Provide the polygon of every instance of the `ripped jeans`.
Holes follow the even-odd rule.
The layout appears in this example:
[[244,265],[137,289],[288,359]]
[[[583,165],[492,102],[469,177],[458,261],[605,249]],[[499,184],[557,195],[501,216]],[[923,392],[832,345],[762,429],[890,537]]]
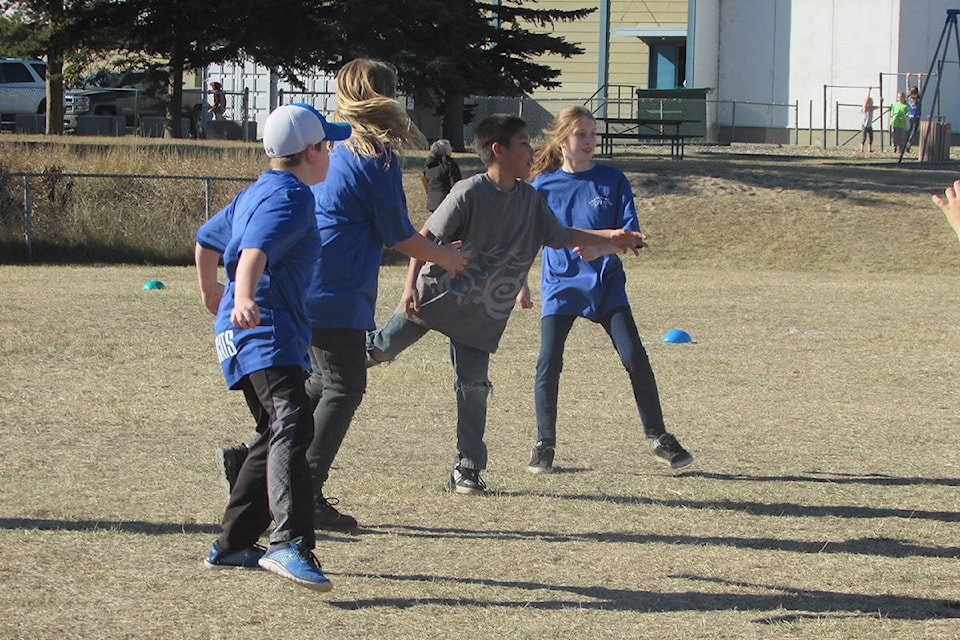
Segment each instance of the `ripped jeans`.
[[[488,372],[490,353],[450,339],[450,357],[454,372],[454,389],[457,399],[457,448],[461,457],[460,466],[480,470],[487,468],[487,449],[483,439],[486,425],[487,399],[492,391],[492,384],[488,378]],[[367,334],[367,347],[376,349],[386,354],[392,359],[425,335],[430,329],[407,318],[401,314],[394,313],[382,327]]]

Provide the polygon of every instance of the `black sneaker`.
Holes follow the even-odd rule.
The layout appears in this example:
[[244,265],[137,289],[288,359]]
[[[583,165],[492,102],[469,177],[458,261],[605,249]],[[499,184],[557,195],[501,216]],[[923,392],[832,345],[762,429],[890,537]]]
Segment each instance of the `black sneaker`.
[[553,463],[555,451],[555,446],[552,441],[538,441],[532,450],[530,461],[527,468],[528,472],[534,474],[553,473]]
[[224,475],[222,484],[230,495],[236,483],[241,468],[248,454],[248,447],[244,444],[219,448],[217,452],[217,459],[223,470]]
[[653,450],[655,455],[670,465],[671,469],[678,469],[693,463],[693,457],[689,452],[684,449],[673,435],[668,433],[664,433],[657,438],[653,440]]
[[327,498],[321,493],[314,498],[314,525],[315,529],[320,529],[351,532],[355,532],[358,528],[358,522],[354,517],[339,512],[334,506],[340,502],[337,498]]
[[447,483],[447,487],[450,491],[461,494],[470,495],[486,495],[486,488],[485,484],[479,475],[479,470],[463,467],[458,464],[453,469]]

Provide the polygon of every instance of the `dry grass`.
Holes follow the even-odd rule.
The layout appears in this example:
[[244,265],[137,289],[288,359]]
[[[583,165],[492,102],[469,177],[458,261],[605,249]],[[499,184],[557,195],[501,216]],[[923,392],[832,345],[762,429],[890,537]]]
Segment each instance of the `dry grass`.
[[[262,638],[266,637],[409,638],[803,638],[818,639],[959,638],[958,527],[960,367],[960,246],[927,198],[953,171],[917,171],[886,166],[837,168],[844,158],[780,160],[695,154],[679,164],[654,156],[640,157],[631,176],[641,197],[642,218],[654,238],[651,253],[627,261],[630,298],[659,382],[668,425],[697,458],[687,472],[669,472],[643,448],[626,377],[601,329],[583,321],[571,333],[561,393],[558,474],[535,478],[523,470],[534,435],[532,380],[538,340],[537,314],[517,311],[490,369],[496,389],[489,416],[489,498],[451,496],[441,488],[454,452],[453,400],[446,345],[432,334],[394,363],[371,371],[368,391],[328,485],[363,526],[358,536],[321,536],[317,551],[336,588],[323,597],[259,572],[206,572],[200,562],[215,537],[224,500],[212,454],[216,446],[245,439],[253,431],[241,397],[224,389],[210,343],[211,319],[201,307],[189,267],[0,267],[0,356],[6,368],[0,391],[0,606],[0,636],[12,638]],[[378,319],[385,319],[399,294],[403,268],[385,267]],[[665,345],[658,337],[676,326],[692,333],[695,345]],[[156,277],[167,283],[163,291],[141,291],[141,283]]]

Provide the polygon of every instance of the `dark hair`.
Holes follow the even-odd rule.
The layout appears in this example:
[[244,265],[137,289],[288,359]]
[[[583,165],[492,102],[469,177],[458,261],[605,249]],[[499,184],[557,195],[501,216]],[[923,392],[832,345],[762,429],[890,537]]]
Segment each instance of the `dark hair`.
[[505,147],[509,147],[511,139],[516,133],[528,127],[524,120],[518,116],[506,114],[494,114],[485,118],[478,123],[474,132],[474,149],[483,162],[485,166],[492,164],[494,158],[491,145],[496,142]]

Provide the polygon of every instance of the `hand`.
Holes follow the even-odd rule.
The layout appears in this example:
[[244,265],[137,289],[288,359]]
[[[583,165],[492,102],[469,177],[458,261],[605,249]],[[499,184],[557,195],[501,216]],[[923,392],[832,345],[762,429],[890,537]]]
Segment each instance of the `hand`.
[[521,288],[516,297],[516,301],[521,309],[531,309],[533,305],[532,299],[528,285],[524,283]]
[[951,226],[960,238],[960,180],[956,180],[954,184],[946,189],[944,193],[945,198],[935,195],[931,196],[933,201],[943,212]]
[[258,306],[253,300],[247,299],[237,299],[232,310],[230,320],[233,325],[241,328],[248,329],[255,327],[260,323],[260,311]]
[[614,254],[618,252],[618,249],[611,244],[606,244],[602,245],[593,245],[582,247],[577,246],[573,248],[573,251],[579,255],[581,259],[589,262],[605,255]]
[[471,250],[461,250],[462,242],[458,240],[448,245],[443,248],[446,255],[444,262],[440,264],[449,274],[452,278],[465,268],[472,254]]
[[634,255],[639,255],[639,250],[648,246],[645,242],[647,235],[641,232],[629,231],[625,229],[620,229],[612,232],[610,239],[611,244],[624,254],[628,249],[632,251]]
[[419,295],[416,289],[412,287],[405,287],[400,300],[399,307],[402,314],[408,318],[412,318],[420,310],[419,299]]
[[205,307],[211,314],[215,315],[218,313],[220,302],[222,298],[224,290],[223,284],[216,282],[206,290],[201,291],[201,296],[202,302]]

